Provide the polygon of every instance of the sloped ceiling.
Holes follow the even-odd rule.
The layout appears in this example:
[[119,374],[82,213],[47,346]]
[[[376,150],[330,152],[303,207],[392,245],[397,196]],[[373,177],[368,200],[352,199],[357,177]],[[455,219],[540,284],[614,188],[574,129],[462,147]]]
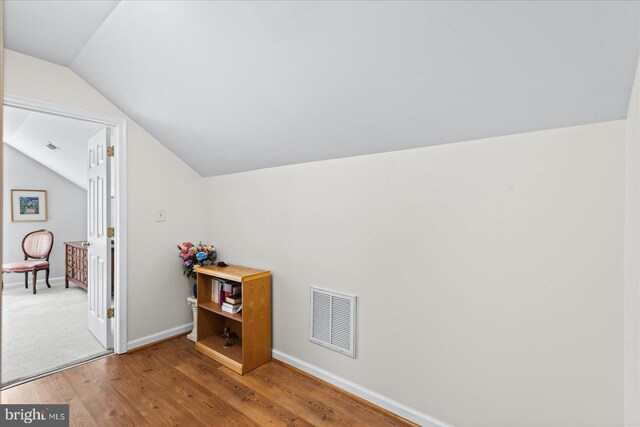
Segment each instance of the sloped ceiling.
[[7,47],[64,64],[79,74],[203,176],[216,175],[289,164],[424,146],[625,118],[640,45],[640,8],[638,2],[417,2],[413,1],[249,2],[129,1],[119,3],[89,39],[70,62],[68,54],[51,53],[69,46],[68,36],[51,37],[45,53],[38,53],[41,38],[31,22],[39,23],[47,34],[64,34],[76,21],[43,20],[58,1],[47,7],[5,1]]
[[[41,164],[86,190],[88,182],[87,173],[87,140],[96,133],[105,126],[99,124],[36,112],[32,112],[12,107],[4,107],[4,142]],[[46,146],[50,142],[61,149],[53,151]]]
[[65,1],[31,0],[27,1],[7,0],[5,4],[5,45],[19,52],[62,65],[69,65],[78,53],[117,5],[119,1],[102,0],[98,1],[79,1],[75,0]]

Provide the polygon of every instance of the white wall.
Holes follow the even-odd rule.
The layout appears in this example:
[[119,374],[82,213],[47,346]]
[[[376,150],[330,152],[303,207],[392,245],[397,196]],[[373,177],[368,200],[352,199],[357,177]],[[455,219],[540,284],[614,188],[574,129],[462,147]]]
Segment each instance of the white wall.
[[[50,277],[63,277],[65,273],[65,256],[64,241],[86,240],[87,226],[87,206],[86,191],[75,184],[4,143],[3,210],[3,259],[7,262],[24,260],[24,256],[21,247],[22,240],[28,232],[44,228],[54,233],[54,245],[50,258]],[[47,190],[47,208],[48,220],[44,222],[11,222],[11,189],[38,189]],[[4,276],[4,284],[17,283],[24,283],[24,274],[8,274]],[[40,271],[39,278],[44,279],[46,274]]]
[[624,300],[624,353],[625,425],[632,426],[640,426],[640,251],[640,64],[637,69],[635,80],[630,100],[626,123],[625,182],[625,259]]
[[[622,317],[623,278],[624,120],[470,142],[288,166],[206,179],[206,239],[215,243],[224,261],[273,271],[273,342],[274,348],[453,425],[528,426],[590,426],[619,425],[623,422]],[[308,342],[309,285],[358,295],[358,356],[355,360]]]
[[[200,239],[204,219],[201,198],[202,178],[138,125],[128,119],[128,208],[129,241],[128,276],[128,337],[130,341],[191,322],[191,313],[184,299],[190,294],[190,287],[181,272],[175,244],[179,242]],[[74,73],[70,69],[5,49],[4,84],[6,94],[31,98],[121,117],[126,115]],[[166,222],[158,223],[154,221],[154,211],[158,208],[166,209]]]

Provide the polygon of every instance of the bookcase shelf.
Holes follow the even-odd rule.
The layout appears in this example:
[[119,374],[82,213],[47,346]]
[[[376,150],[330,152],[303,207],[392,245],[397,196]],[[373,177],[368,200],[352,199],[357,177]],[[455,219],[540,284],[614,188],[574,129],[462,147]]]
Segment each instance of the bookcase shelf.
[[[196,268],[198,289],[197,294],[198,305],[197,314],[198,331],[195,349],[240,374],[246,373],[271,360],[271,275],[269,271],[230,265],[226,267],[209,266]],[[222,310],[219,303],[212,301],[213,284],[215,279],[230,280],[241,283],[243,311],[233,314]],[[229,328],[239,336],[238,342],[232,347],[224,348],[225,339],[222,335],[224,327]]]
[[210,302],[206,302],[199,304],[199,308],[201,308],[228,318],[242,323],[242,316],[241,312],[235,314],[227,312],[221,309],[219,304],[212,301],[208,301]]
[[228,348],[224,348],[225,340],[222,336],[212,336],[197,342],[201,350],[206,349],[205,351],[200,351],[210,356],[212,355],[207,354],[206,350],[213,352],[225,359],[230,359],[235,365],[242,365],[242,346],[237,344],[235,346]]

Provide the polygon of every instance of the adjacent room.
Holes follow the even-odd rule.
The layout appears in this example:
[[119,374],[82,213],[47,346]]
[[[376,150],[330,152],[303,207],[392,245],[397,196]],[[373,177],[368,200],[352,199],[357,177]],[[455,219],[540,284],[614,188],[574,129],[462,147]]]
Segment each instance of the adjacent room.
[[87,188],[89,183],[86,160],[88,140],[105,127],[99,124],[7,106],[4,110],[3,203],[3,280],[2,303],[2,386],[8,386],[109,353],[106,348],[89,331],[87,323],[88,304],[86,243],[87,239]]
[[[176,425],[567,427],[640,426],[640,1],[177,1],[3,1],[3,177],[0,425],[32,413],[75,426]],[[25,235],[40,230],[35,243],[24,245]]]

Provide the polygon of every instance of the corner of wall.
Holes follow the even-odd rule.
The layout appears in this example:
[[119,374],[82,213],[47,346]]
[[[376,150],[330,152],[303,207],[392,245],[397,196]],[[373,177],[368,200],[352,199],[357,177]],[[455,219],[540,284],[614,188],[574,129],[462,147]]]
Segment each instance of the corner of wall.
[[626,123],[625,160],[625,214],[624,253],[624,368],[624,423],[628,426],[640,425],[640,62],[637,68],[629,105]]

